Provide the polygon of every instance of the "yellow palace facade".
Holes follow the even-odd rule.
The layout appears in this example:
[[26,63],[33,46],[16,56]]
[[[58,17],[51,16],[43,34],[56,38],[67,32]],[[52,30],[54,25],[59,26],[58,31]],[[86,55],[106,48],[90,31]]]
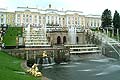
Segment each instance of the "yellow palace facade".
[[[5,9],[0,9],[0,24],[3,26],[9,25],[11,27],[23,27],[24,29],[24,39],[25,45],[30,46],[38,46],[44,42],[46,44],[64,44],[70,41],[68,32],[71,28],[71,30],[73,29],[75,30],[77,34],[76,35],[74,38],[76,37],[76,42],[79,43],[83,43],[84,39],[84,37],[82,33],[81,33],[84,29],[91,28],[96,28],[101,26],[101,16],[99,15],[86,15],[82,12],[81,11],[67,10],[58,10],[51,7],[51,5],[48,5],[50,6],[46,9],[31,8],[27,7],[17,7],[17,10],[16,10],[12,12],[8,11]],[[28,27],[29,26],[28,30],[26,27]],[[41,39],[44,37],[44,40]],[[42,29],[45,28],[44,30]],[[42,36],[39,36],[40,35]]]
[[80,27],[85,27],[83,28],[92,27],[100,27],[101,25],[101,16],[99,15],[84,15],[84,13],[80,11],[64,10],[59,10],[51,8],[51,5],[49,5],[49,8],[45,9],[32,8],[26,7],[17,7],[17,10],[12,12],[10,12],[5,9],[0,9],[0,24],[4,24],[5,25],[7,24],[13,26],[25,26],[29,24],[33,26],[41,26],[46,25],[46,26],[67,27],[71,26]]

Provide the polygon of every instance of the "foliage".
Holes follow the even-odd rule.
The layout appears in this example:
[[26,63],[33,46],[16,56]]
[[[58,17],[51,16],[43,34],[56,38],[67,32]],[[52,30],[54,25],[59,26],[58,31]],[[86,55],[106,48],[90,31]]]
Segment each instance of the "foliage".
[[16,39],[18,36],[22,36],[22,27],[8,27],[8,28],[4,36],[3,37],[3,41],[1,42],[5,43],[5,46],[16,46],[17,44],[16,43]]
[[113,23],[114,29],[120,28],[120,16],[118,12],[116,11],[115,11],[113,19]]
[[102,19],[101,17],[102,24],[102,28],[106,28],[111,27],[112,21],[111,11],[107,9],[106,8],[102,14]]

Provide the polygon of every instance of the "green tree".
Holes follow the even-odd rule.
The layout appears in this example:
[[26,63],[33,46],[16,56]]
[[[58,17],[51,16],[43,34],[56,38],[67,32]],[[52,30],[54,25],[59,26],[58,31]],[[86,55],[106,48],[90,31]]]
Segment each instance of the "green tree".
[[113,23],[114,29],[120,28],[120,16],[118,12],[116,10],[113,17]]
[[101,17],[102,24],[102,28],[106,28],[111,27],[112,21],[111,11],[107,9],[106,8],[102,14],[102,19]]

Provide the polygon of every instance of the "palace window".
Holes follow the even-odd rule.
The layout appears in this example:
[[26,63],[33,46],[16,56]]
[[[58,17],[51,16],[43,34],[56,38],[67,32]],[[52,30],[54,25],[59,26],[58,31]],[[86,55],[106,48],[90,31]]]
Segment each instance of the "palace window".
[[99,28],[99,21],[97,25]]
[[3,14],[0,16],[3,17]]
[[39,16],[39,19],[41,19],[41,16]]
[[45,17],[42,18],[45,19]]
[[20,22],[20,18],[17,18],[17,22],[19,23]]
[[23,18],[23,22],[25,22],[25,18]]
[[37,19],[35,19],[35,23],[37,23]]
[[93,26],[92,22],[91,21],[91,26]]
[[70,16],[68,19],[70,20]]
[[74,21],[72,21],[72,24],[74,24]]
[[75,24],[77,24],[77,21],[75,21]]
[[59,22],[61,19],[62,18],[59,18]]
[[28,15],[25,16],[28,17]]
[[41,20],[39,20],[39,24],[41,24]]
[[32,16],[30,14],[30,22],[32,22]]
[[25,17],[25,14],[23,14],[23,17]]
[[80,21],[78,21],[78,25],[80,25]]
[[64,22],[64,17],[63,20]]
[[35,15],[35,18],[37,18],[37,15]]
[[73,20],[74,22],[74,18],[73,16]]
[[8,24],[10,21],[8,17],[8,19]]
[[77,20],[76,16],[75,19],[76,20]]
[[27,17],[26,22],[28,22],[28,18]]
[[4,18],[1,18],[1,22],[2,24],[4,20],[2,19]]
[[57,21],[56,19],[56,23],[57,25]]
[[57,15],[56,17],[56,22],[57,20]]
[[94,22],[94,26],[96,26],[96,22]]
[[31,18],[32,18],[31,14],[30,17]]
[[68,21],[68,24],[70,24],[70,21]]
[[49,17],[48,15],[48,19],[49,21]]
[[50,20],[48,20],[48,24],[50,24]]
[[17,14],[17,17],[20,17],[20,14]]

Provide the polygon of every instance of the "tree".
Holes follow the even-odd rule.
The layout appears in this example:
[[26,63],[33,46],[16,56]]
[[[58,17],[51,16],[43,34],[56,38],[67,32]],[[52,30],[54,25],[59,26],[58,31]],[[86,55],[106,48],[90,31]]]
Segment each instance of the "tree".
[[101,17],[102,24],[102,28],[106,28],[111,27],[112,21],[111,11],[107,9],[106,8],[102,14],[102,19]]
[[116,10],[113,17],[113,23],[114,29],[120,28],[120,16],[118,12]]

